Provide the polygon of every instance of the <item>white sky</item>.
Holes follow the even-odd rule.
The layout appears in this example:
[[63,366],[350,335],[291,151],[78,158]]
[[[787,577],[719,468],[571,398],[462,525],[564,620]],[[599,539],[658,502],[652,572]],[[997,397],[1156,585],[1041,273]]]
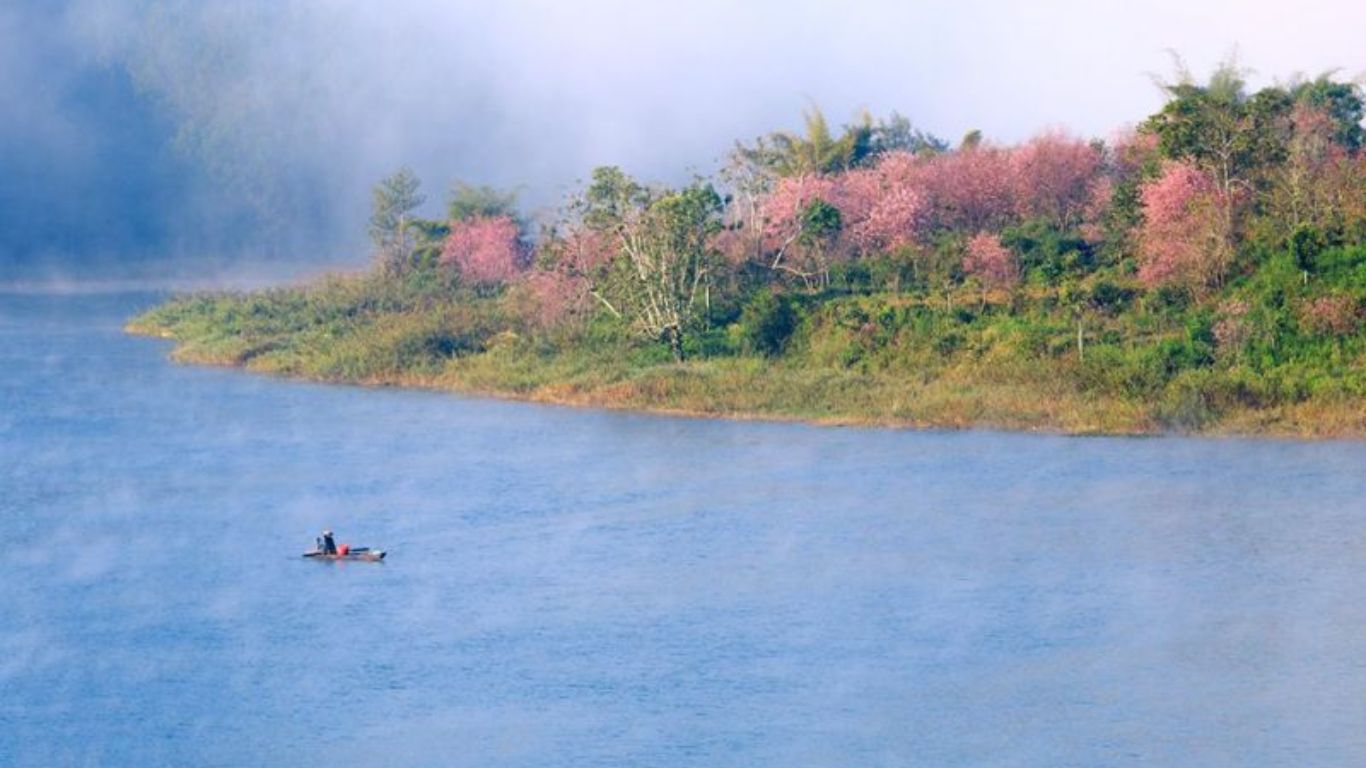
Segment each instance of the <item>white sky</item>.
[[1159,2],[1078,1],[924,0],[917,2],[727,2],[709,1],[681,3],[609,2],[585,3],[553,2],[509,4],[488,23],[496,41],[511,27],[529,31],[531,57],[511,65],[543,94],[590,105],[599,122],[628,138],[670,122],[694,121],[709,134],[715,121],[729,124],[723,134],[740,136],[768,128],[783,114],[790,124],[808,96],[823,105],[832,118],[843,118],[862,105],[880,114],[896,108],[920,125],[953,138],[974,126],[1000,139],[1020,139],[1042,128],[1062,124],[1086,134],[1104,134],[1155,109],[1161,101],[1149,75],[1171,72],[1168,50],[1178,51],[1199,76],[1233,50],[1258,74],[1254,82],[1340,67],[1349,77],[1366,69],[1366,3],[1313,0],[1297,3],[1166,0]]

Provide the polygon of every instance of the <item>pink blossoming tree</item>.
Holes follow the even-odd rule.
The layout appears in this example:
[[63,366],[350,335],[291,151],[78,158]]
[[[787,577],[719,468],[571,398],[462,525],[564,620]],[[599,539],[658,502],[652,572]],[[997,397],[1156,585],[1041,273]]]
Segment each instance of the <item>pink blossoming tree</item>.
[[1302,322],[1315,333],[1337,336],[1345,336],[1354,332],[1359,325],[1361,313],[1358,300],[1351,295],[1329,295],[1318,297],[1309,301],[1302,307],[1301,314]]
[[1350,158],[1347,150],[1334,140],[1337,126],[1329,113],[1301,102],[1290,114],[1291,135],[1287,145],[1286,159],[1277,172],[1272,193],[1273,204],[1288,233],[1303,225],[1310,225],[1324,229],[1333,228],[1342,214],[1346,195],[1351,195],[1352,187],[1348,173]]
[[1231,258],[1231,252],[1224,233],[1219,193],[1212,179],[1193,165],[1183,162],[1168,162],[1159,177],[1142,187],[1141,200],[1144,219],[1139,232],[1139,279],[1150,286],[1182,285],[1201,291],[1221,281]]
[[1043,218],[1062,230],[1080,224],[1083,213],[1092,199],[1092,192],[1103,170],[1103,157],[1098,148],[1087,142],[1061,133],[1044,133],[1011,152],[1013,167],[1012,179],[1016,185],[1015,198],[1017,213],[1024,218]]
[[913,244],[923,232],[927,210],[926,197],[920,186],[920,163],[909,153],[893,152],[882,158],[874,168],[850,172],[841,179],[838,191],[838,205],[844,217],[850,242],[863,253],[892,250]]
[[510,216],[476,216],[463,221],[453,222],[452,230],[445,243],[440,259],[442,265],[453,265],[458,269],[462,279],[475,286],[491,286],[506,283],[529,266],[529,253],[520,240],[520,227]]
[[997,230],[1010,221],[1017,207],[1018,186],[1015,180],[1015,169],[1010,151],[987,145],[979,145],[931,158],[923,168],[922,179],[923,189],[929,203],[931,224],[937,228],[963,232]]
[[511,286],[510,298],[518,314],[530,328],[542,331],[564,326],[583,319],[591,307],[588,282],[585,278],[557,271],[532,269],[519,276]]
[[982,232],[969,239],[962,267],[965,274],[977,278],[985,289],[1010,289],[1019,284],[1020,273],[1017,261],[1013,253],[1000,242],[999,238],[986,232]]
[[761,231],[763,253],[770,269],[797,277],[808,287],[823,283],[828,273],[831,259],[837,255],[837,234],[828,232],[813,233],[811,225],[812,206],[830,206],[838,210],[837,202],[840,198],[837,180],[834,176],[804,174],[780,178],[759,209],[764,221]]

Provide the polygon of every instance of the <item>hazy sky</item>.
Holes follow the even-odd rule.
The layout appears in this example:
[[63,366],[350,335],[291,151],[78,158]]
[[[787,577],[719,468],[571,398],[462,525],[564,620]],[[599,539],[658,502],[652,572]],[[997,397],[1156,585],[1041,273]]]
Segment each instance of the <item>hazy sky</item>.
[[[326,250],[330,258],[359,259],[367,190],[377,176],[407,163],[426,181],[434,213],[453,179],[521,188],[530,205],[552,205],[595,165],[614,162],[643,177],[668,180],[711,170],[733,141],[797,123],[803,106],[818,102],[835,122],[847,120],[859,109],[907,114],[917,126],[953,140],[972,127],[1007,142],[1056,125],[1099,137],[1154,110],[1161,102],[1150,75],[1171,72],[1170,48],[1201,75],[1236,47],[1255,84],[1337,68],[1347,77],[1366,71],[1366,3],[1310,0],[1298,4],[1193,0],[1021,2],[974,0],[905,2],[534,0],[471,3],[428,0],[161,0],[7,0],[0,16],[0,204],[0,263],[84,249],[196,252],[267,249],[301,255]],[[96,209],[118,236],[102,237],[80,213]],[[35,227],[29,208],[67,227]]]

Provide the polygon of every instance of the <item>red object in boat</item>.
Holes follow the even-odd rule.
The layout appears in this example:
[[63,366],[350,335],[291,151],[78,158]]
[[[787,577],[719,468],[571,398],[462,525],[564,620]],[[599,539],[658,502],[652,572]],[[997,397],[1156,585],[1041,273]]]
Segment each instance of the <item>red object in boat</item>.
[[350,548],[349,544],[343,543],[338,546],[338,555],[345,556],[350,553]]

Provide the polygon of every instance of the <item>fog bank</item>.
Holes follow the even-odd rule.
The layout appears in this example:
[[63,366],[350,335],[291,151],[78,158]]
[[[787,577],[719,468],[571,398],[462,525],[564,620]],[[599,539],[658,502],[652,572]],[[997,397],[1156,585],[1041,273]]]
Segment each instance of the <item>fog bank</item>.
[[1025,4],[995,2],[846,3],[701,0],[685,3],[527,1],[490,4],[395,0],[381,4],[347,0],[243,0],[239,2],[72,0],[58,4],[21,0],[0,11],[0,224],[0,275],[237,270],[275,264],[357,263],[364,259],[364,220],[369,184],[398,165],[409,164],[425,179],[433,213],[454,179],[520,189],[529,207],[552,205],[596,164],[619,163],[638,175],[669,181],[712,169],[734,141],[797,122],[800,109],[814,101],[838,122],[860,110],[903,112],[920,127],[953,139],[972,127],[1007,141],[1059,124],[1093,136],[1144,116],[1160,101],[1148,75],[1170,68],[1165,48],[1179,50],[1199,73],[1237,46],[1261,80],[1341,66],[1349,75],[1366,67],[1354,37],[1366,11],[1350,4],[1311,1],[1291,13],[1268,3],[1153,3],[1143,12],[1121,2]]

